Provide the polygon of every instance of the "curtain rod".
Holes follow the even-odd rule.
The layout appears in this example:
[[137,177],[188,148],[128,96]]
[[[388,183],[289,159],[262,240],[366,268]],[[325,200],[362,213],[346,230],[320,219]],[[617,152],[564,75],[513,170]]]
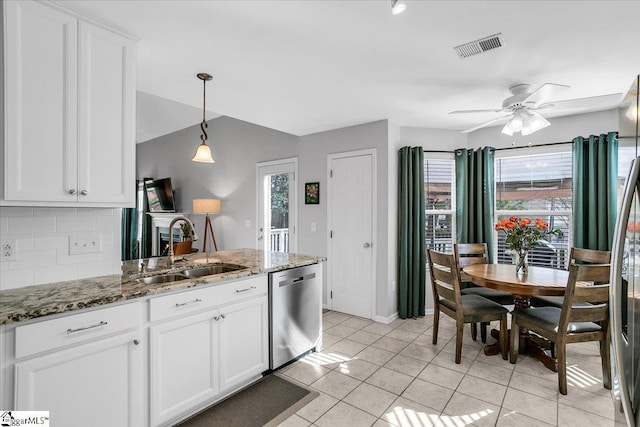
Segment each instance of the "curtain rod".
[[[522,146],[515,145],[510,147],[496,148],[493,150],[498,151],[516,149],[528,148],[550,146],[569,144],[573,144],[573,141],[565,141],[563,142],[556,142],[537,144]],[[424,153],[446,153],[455,154],[457,150],[423,150]],[[618,137],[618,139],[623,139],[630,138],[632,137]],[[582,137],[588,140],[588,137]]]
[[[516,149],[537,147],[558,145],[569,144],[573,143],[573,141],[567,141],[563,142],[559,142],[547,143],[533,145],[519,146],[515,146],[500,148],[493,149],[496,151]],[[424,153],[447,153],[454,154],[459,150],[423,150]]]

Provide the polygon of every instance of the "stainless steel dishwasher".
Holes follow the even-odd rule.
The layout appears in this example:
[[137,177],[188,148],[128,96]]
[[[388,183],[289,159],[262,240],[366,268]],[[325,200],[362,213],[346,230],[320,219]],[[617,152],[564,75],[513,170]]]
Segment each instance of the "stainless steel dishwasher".
[[322,307],[321,303],[322,281],[322,272],[320,263],[307,266],[271,273],[269,277],[269,310],[270,332],[270,370],[274,370],[314,348],[320,343]]

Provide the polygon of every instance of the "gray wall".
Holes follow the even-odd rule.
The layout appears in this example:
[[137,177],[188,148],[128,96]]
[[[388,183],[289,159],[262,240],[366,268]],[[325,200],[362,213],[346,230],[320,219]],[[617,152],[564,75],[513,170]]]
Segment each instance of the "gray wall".
[[[256,248],[256,163],[297,156],[298,140],[296,136],[227,117],[221,117],[208,122],[208,144],[212,149],[215,164],[198,163],[190,161],[200,140],[200,126],[196,125],[137,145],[137,178],[150,177],[156,178],[171,177],[176,194],[176,208],[178,212],[191,213],[193,198],[218,198],[222,200],[221,214],[211,216],[219,249]],[[205,221],[202,215],[190,215],[200,236]],[[245,228],[245,220],[251,221],[251,228]],[[196,246],[201,247],[200,241]]]
[[[390,212],[395,219],[395,205],[388,205],[389,172],[388,167],[388,124],[386,120],[299,137],[227,117],[221,117],[208,122],[209,141],[216,163],[212,165],[190,162],[199,140],[200,130],[198,125],[137,145],[137,177],[171,177],[176,191],[177,211],[190,213],[192,199],[211,197],[222,199],[222,214],[212,218],[219,247],[225,249],[244,247],[256,247],[256,163],[290,157],[299,157],[298,252],[316,255],[327,255],[327,215],[326,204],[327,154],[373,148],[377,150],[378,219],[376,240],[377,244],[376,289],[377,308],[374,316],[388,317],[395,312],[395,300],[389,301],[389,274],[395,275],[395,267],[390,274],[388,252],[390,247],[395,248],[395,238],[390,241],[388,227]],[[302,195],[304,182],[320,182],[320,205],[305,205]],[[203,219],[193,216],[198,233],[202,229]],[[326,305],[326,263],[325,265],[323,301]],[[252,225],[249,229],[244,227],[245,220],[250,220]],[[316,222],[316,232],[311,231],[312,222]]]

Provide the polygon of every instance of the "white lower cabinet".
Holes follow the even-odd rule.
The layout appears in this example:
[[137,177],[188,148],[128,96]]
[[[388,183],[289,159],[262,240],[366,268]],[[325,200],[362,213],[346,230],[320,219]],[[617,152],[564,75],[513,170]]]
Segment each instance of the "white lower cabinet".
[[143,425],[144,411],[142,388],[142,367],[143,353],[140,344],[139,333],[135,331],[33,358],[16,364],[15,387],[16,393],[15,410],[35,410],[50,411],[50,418],[52,425],[69,427],[104,426],[126,426],[135,427]]
[[[236,388],[257,377],[268,368],[268,306],[266,277],[238,281],[223,285],[233,290],[226,302],[223,296],[219,305],[203,312],[183,316],[152,325],[150,329],[150,388],[151,426],[168,425],[209,404]],[[206,292],[199,290],[176,294],[173,305],[163,297],[165,306],[183,306],[187,302],[192,310],[199,304],[207,304]],[[197,298],[192,292],[199,292]]]
[[266,275],[210,286],[201,286],[190,290],[150,298],[145,301],[133,302],[32,322],[0,326],[0,404],[7,405],[5,409],[50,411],[51,425],[70,427],[126,426],[130,427],[171,425],[217,401],[258,378],[268,367],[268,285]]
[[269,362],[268,357],[268,312],[267,297],[232,305],[221,309],[220,336],[219,346],[220,350],[220,391],[225,391],[253,376],[268,369]]
[[172,321],[150,328],[151,358],[150,381],[151,424],[155,426],[174,418],[184,412],[186,408],[191,408],[217,395],[219,390],[215,364],[219,327],[214,317],[218,310],[203,313]]

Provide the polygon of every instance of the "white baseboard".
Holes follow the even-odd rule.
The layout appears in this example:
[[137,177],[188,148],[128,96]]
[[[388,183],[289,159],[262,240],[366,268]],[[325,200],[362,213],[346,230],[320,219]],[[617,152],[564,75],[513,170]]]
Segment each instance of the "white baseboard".
[[388,324],[398,318],[398,313],[396,312],[390,316],[386,317],[382,316],[374,316],[373,320],[380,323]]
[[[398,312],[396,312],[391,315],[387,317],[377,315],[372,318],[373,321],[385,324],[388,324],[392,322],[396,319],[399,318]],[[425,316],[432,315],[433,315],[435,309],[431,308],[429,309],[425,309]],[[329,305],[323,304],[323,309],[330,310],[328,306]]]

